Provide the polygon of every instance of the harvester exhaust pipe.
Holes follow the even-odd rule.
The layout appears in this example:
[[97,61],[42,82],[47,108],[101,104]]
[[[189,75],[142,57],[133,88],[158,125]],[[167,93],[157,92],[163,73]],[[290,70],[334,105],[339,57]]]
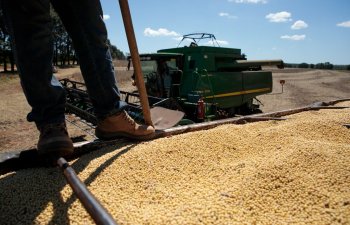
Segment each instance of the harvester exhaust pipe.
[[236,65],[241,66],[276,66],[280,69],[282,69],[284,68],[284,64],[283,60],[236,60]]

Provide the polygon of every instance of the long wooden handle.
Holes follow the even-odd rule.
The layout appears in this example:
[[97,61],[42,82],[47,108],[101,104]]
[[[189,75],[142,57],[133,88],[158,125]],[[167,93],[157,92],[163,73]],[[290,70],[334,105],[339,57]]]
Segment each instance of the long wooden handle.
[[136,80],[136,84],[139,92],[141,105],[145,122],[148,125],[154,126],[153,125],[151,118],[149,103],[142,72],[138,49],[133,27],[132,20],[129,7],[128,0],[119,0],[119,3],[123,20],[127,38],[130,51]]

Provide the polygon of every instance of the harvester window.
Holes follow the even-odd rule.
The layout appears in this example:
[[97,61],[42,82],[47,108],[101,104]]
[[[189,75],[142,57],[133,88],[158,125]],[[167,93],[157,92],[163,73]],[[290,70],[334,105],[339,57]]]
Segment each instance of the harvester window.
[[152,60],[148,61],[141,61],[141,66],[143,74],[145,75],[151,72],[156,72],[157,70],[157,62],[155,60]]
[[166,62],[168,67],[170,68],[168,69],[172,71],[173,70],[178,70],[176,63],[176,60],[171,60]]

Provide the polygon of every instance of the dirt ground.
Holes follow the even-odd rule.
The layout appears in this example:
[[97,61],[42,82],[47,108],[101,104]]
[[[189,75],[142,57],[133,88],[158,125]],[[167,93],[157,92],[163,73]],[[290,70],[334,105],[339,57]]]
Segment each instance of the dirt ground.
[[[273,71],[273,79],[274,85],[273,92],[258,98],[262,104],[261,108],[263,112],[269,112],[305,106],[315,102],[332,100],[350,98],[350,71],[344,71],[315,70],[295,69],[286,69],[282,70],[266,68]],[[22,150],[35,148],[39,134],[34,124],[26,121],[26,114],[30,111],[30,107],[26,101],[20,85],[18,75],[12,75],[0,74],[0,152],[5,152]],[[131,81],[131,72],[126,70],[126,65],[122,62],[116,62],[115,66],[118,75],[117,78],[120,89],[129,91],[134,88],[130,85]],[[69,77],[77,80],[81,80],[80,70],[77,66],[72,68],[60,69],[56,75],[59,78]],[[71,136],[74,137],[85,135],[85,139],[90,139],[94,137],[78,128],[80,122],[75,118],[70,118],[68,115],[68,119],[77,121],[78,123],[74,125],[68,123],[68,128]],[[279,80],[285,80],[282,94],[282,87]]]
[[[273,73],[273,92],[269,94],[257,97],[263,104],[261,108],[263,112],[270,112],[299,107],[311,104],[315,102],[320,102],[346,98],[350,98],[350,71],[344,71],[323,70],[303,69],[284,69],[282,70],[269,68]],[[282,91],[282,87],[280,83],[281,79],[285,81],[283,88],[283,94]]]

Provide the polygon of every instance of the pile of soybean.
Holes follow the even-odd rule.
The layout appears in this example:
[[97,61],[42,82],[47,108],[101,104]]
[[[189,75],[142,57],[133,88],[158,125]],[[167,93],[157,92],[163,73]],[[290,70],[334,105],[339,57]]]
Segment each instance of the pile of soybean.
[[[241,125],[224,125],[213,129],[179,135],[141,143],[125,142],[84,155],[71,163],[81,179],[120,224],[305,224],[350,224],[350,130],[342,125],[350,122],[350,109],[345,109],[310,111],[288,116],[286,121],[272,121],[252,123]],[[0,224],[89,224],[94,223],[70,189],[58,168],[38,168],[19,171],[0,176]],[[345,102],[342,106],[350,106],[350,102]]]

